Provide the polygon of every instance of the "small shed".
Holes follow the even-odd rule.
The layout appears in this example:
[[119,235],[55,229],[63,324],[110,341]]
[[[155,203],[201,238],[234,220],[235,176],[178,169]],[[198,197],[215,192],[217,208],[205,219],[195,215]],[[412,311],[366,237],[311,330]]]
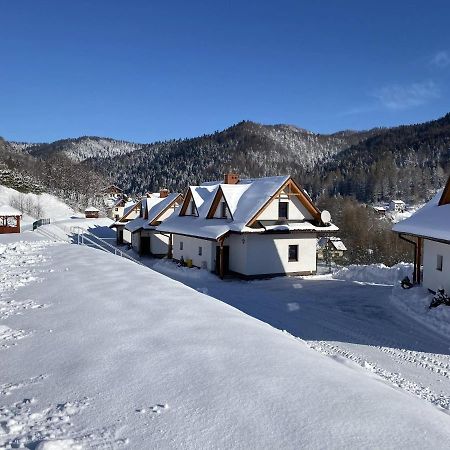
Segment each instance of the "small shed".
[[391,200],[390,204],[389,205],[389,210],[395,212],[405,212],[406,208],[406,205],[404,201],[400,200]]
[[18,210],[8,205],[0,205],[0,234],[15,233],[20,233],[20,224],[22,213]]
[[100,212],[97,208],[93,207],[87,207],[85,210],[85,217],[88,218],[99,218],[99,212]]

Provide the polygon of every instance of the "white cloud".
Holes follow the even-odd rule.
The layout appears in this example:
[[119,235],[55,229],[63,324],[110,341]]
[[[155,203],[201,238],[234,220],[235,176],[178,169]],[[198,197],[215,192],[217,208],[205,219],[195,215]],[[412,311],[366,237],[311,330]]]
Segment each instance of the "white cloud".
[[385,107],[393,110],[406,109],[424,104],[434,99],[439,98],[440,94],[439,87],[431,80],[429,81],[414,83],[407,85],[401,85],[397,84],[393,85],[385,86],[379,89],[372,95]]
[[449,66],[450,64],[450,54],[446,51],[437,51],[439,52],[435,53],[431,59],[431,64],[435,66],[440,68]]

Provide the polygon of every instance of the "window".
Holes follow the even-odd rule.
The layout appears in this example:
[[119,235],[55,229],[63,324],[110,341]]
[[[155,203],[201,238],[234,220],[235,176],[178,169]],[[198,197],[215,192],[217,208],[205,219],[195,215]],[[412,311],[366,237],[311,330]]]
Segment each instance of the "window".
[[196,209],[194,201],[192,199],[191,204],[191,215],[196,215]]
[[117,211],[119,210],[117,206],[115,209],[116,212],[119,212]]
[[198,255],[201,256],[202,256],[202,248],[203,247],[199,246],[198,251]]
[[221,216],[222,218],[226,218],[227,216],[227,209],[226,204],[227,203],[223,202],[221,204]]
[[179,249],[182,250],[183,250],[183,243],[181,240],[179,244]]
[[280,202],[279,205],[278,215],[279,219],[285,218],[283,219],[288,219],[288,202]]
[[437,255],[437,261],[436,270],[441,271],[442,271],[443,267],[443,256],[441,255]]
[[298,245],[289,245],[288,256],[288,261],[291,262],[297,262],[298,260]]

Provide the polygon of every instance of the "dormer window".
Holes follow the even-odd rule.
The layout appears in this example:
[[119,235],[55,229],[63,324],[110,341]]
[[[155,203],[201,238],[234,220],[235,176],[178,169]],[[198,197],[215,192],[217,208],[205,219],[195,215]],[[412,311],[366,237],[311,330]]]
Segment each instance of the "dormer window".
[[288,209],[289,203],[287,202],[279,202],[278,214],[278,218],[281,219],[288,219]]
[[225,202],[221,202],[221,218],[227,218],[227,207]]

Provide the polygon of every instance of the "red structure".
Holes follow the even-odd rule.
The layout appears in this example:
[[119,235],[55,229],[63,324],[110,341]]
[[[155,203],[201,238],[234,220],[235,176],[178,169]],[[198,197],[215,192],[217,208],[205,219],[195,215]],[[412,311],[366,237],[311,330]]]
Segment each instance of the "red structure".
[[0,205],[0,234],[20,233],[20,222],[22,213],[14,208],[8,205]]

